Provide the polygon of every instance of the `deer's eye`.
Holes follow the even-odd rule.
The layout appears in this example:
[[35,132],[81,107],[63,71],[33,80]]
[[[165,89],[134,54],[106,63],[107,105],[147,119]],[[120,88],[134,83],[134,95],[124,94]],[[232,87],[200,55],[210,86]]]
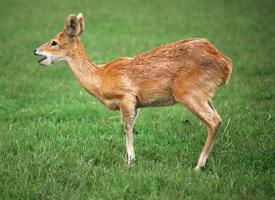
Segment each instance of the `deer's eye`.
[[51,41],[53,42],[49,45],[52,46],[56,46],[57,44],[57,42],[55,41]]

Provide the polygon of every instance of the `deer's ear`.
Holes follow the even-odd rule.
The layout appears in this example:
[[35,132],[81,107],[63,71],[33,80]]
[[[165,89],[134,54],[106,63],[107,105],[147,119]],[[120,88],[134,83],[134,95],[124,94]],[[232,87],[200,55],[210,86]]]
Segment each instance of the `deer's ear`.
[[77,16],[77,17],[79,24],[80,28],[79,26],[79,36],[83,31],[84,33],[85,28],[84,23],[84,17],[83,13],[79,13]]
[[79,36],[83,31],[84,29],[84,19],[82,14],[80,15],[79,16],[79,17],[73,14],[72,14],[67,17],[64,28],[64,32],[71,38]]

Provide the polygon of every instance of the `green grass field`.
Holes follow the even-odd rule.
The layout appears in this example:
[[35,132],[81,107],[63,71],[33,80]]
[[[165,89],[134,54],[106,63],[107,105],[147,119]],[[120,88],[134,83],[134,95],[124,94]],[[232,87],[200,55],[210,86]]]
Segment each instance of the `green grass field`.
[[[153,0],[91,1],[85,0],[81,2],[71,0],[65,1],[52,0],[42,1],[13,0],[1,2],[0,35],[1,52],[0,57],[0,199],[238,199],[275,199],[275,36],[275,22],[274,1],[264,0],[222,1],[218,0],[180,1]],[[206,127],[189,112],[179,105],[159,108],[149,108],[141,110],[135,129],[134,141],[136,149],[137,163],[131,167],[127,166],[125,158],[124,135],[118,112],[108,111],[98,102],[84,91],[74,77],[67,64],[61,63],[48,67],[40,67],[32,53],[35,48],[63,29],[65,18],[69,13],[77,13],[81,11],[85,14],[86,31],[82,36],[82,41],[87,51],[95,63],[104,63],[121,56],[132,56],[164,43],[191,37],[206,37],[233,61],[233,74],[228,85],[218,90],[213,102],[223,120],[216,143],[203,172],[197,173],[193,171],[206,136]]]

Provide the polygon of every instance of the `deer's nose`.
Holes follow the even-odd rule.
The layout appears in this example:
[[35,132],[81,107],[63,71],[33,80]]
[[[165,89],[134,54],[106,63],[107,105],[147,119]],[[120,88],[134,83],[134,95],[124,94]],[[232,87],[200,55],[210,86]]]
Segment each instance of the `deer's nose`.
[[37,55],[37,50],[36,48],[33,52],[34,55]]

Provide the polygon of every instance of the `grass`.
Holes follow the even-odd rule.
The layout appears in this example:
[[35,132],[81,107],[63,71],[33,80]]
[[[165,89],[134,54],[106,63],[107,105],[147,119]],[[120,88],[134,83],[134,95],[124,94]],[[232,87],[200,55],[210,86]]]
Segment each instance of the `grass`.
[[[15,0],[2,2],[0,9],[1,16],[0,42],[1,46],[0,63],[0,199],[275,199],[275,55],[275,19],[274,4],[273,0],[213,1],[169,1],[161,0],[149,1],[125,0],[119,1],[91,1],[85,0],[80,3],[72,0],[62,2],[57,0],[37,1],[24,1]],[[190,113],[178,105],[172,107],[143,109],[135,127],[135,143],[137,159],[136,166],[127,167],[124,155],[124,136],[118,112],[108,111],[82,89],[73,76],[66,64],[62,63],[46,68],[38,66],[32,52],[36,47],[45,42],[62,29],[65,18],[70,12],[84,12],[86,19],[86,31],[82,37],[82,42],[95,63],[104,63],[121,56],[132,56],[163,43],[191,37],[206,37],[232,59],[234,65],[232,77],[228,86],[219,89],[213,101],[223,120],[215,146],[204,171],[196,174],[193,170],[206,136],[205,127]]]

